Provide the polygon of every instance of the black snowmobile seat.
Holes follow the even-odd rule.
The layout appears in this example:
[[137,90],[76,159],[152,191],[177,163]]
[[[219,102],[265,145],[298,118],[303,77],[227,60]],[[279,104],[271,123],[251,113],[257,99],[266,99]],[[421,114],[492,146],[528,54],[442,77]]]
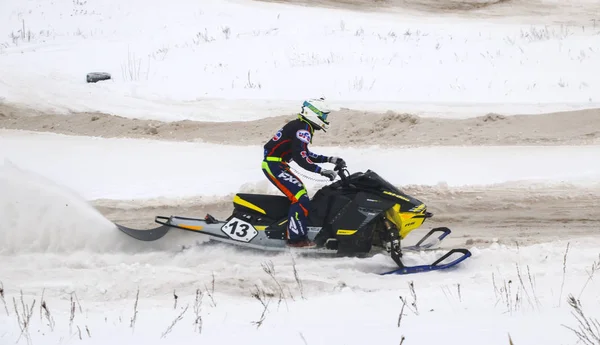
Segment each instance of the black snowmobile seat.
[[268,216],[270,218],[278,220],[287,217],[288,212],[290,205],[290,200],[285,196],[261,194],[255,194],[237,193],[234,199],[234,207],[243,207]]

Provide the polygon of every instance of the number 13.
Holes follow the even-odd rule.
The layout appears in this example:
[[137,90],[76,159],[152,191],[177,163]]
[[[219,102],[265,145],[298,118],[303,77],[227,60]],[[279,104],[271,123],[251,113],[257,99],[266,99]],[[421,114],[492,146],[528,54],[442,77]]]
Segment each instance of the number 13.
[[[248,233],[249,226],[248,225],[243,223],[238,226],[238,221],[235,221],[230,224],[231,231],[230,229],[230,235],[234,235],[234,234],[239,237],[245,237]],[[236,232],[236,228],[237,229],[239,228],[241,232]]]

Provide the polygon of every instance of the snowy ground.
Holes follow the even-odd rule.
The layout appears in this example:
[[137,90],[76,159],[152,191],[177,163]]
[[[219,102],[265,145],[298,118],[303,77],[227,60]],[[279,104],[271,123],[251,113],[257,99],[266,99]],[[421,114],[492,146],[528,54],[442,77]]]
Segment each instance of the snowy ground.
[[[0,159],[5,159],[24,169],[40,172],[52,180],[69,187],[86,199],[130,199],[190,197],[197,195],[221,197],[229,196],[239,190],[275,193],[276,189],[265,178],[260,168],[262,157],[262,146],[226,146],[222,145],[125,139],[107,139],[68,136],[44,133],[0,131],[0,146],[12,149],[0,151]],[[600,186],[600,155],[600,145],[580,146],[513,146],[505,147],[485,146],[397,148],[382,149],[377,147],[355,148],[329,147],[312,147],[314,151],[328,155],[343,154],[351,172],[372,169],[397,185],[428,185],[445,184],[450,186],[481,185],[526,181],[530,183],[559,182]],[[306,184],[312,191],[328,182],[326,178],[306,172],[293,162],[292,166],[296,171],[320,182],[307,179]],[[402,170],[388,163],[399,157],[419,168]],[[236,157],[219,160],[215,157]],[[529,164],[533,156],[536,164]],[[439,170],[440,166],[444,167],[442,175]]]
[[[600,33],[596,2],[508,1],[464,12],[474,1],[403,1],[407,8],[357,12],[338,5],[329,9],[240,0],[173,1],[164,3],[141,1],[77,0],[62,2],[4,0],[0,5],[0,125],[0,152],[0,343],[61,344],[202,343],[291,344],[510,344],[576,344],[579,336],[566,327],[579,327],[568,297],[579,299],[587,318],[600,319],[600,286],[595,272],[600,268],[600,212],[596,211],[600,192],[598,111],[544,115],[553,111],[598,108]],[[454,230],[445,247],[467,247],[474,255],[453,270],[409,276],[378,276],[395,264],[384,254],[362,259],[263,254],[217,246],[181,248],[204,240],[195,234],[171,232],[158,243],[140,243],[115,230],[112,220],[140,227],[151,226],[153,215],[227,216],[235,191],[275,193],[259,169],[262,142],[297,108],[300,100],[316,95],[325,95],[339,106],[353,108],[334,116],[336,128],[314,144],[313,151],[343,155],[352,171],[370,168],[427,203],[436,216],[423,229],[446,224]],[[405,254],[408,265],[430,262],[442,252]],[[109,71],[114,79],[96,84],[85,84],[86,72]],[[322,183],[322,178],[304,179],[312,194]],[[407,112],[411,114],[359,114],[356,110]],[[505,114],[536,114],[535,118],[487,115],[490,111]],[[185,119],[222,122],[226,127],[198,122],[168,123]],[[352,9],[366,8],[364,2],[355,0]],[[164,121],[142,123],[134,117]],[[266,272],[270,262],[275,270],[273,277]],[[430,7],[435,13],[416,12]]]
[[[39,0],[31,1],[5,0],[0,16],[0,91],[5,100],[43,109],[83,111],[95,110],[125,116],[167,120],[190,119],[220,121],[261,118],[296,111],[301,98],[324,94],[339,105],[372,110],[395,110],[443,116],[464,116],[493,111],[505,113],[522,112],[532,113],[598,107],[600,36],[600,23],[587,17],[556,22],[553,17],[507,18],[504,12],[501,17],[444,17],[389,13],[368,13],[243,1],[206,0],[202,2],[183,0],[147,5],[147,1],[77,0],[55,3]],[[97,84],[85,84],[85,74],[93,71],[110,72],[115,79]],[[218,101],[224,99],[236,99],[235,103]],[[36,87],[35,95],[29,91],[32,85]],[[581,5],[595,6],[592,1]]]
[[[201,162],[189,166],[189,170],[173,179],[163,179],[164,186],[152,175],[138,173],[151,170],[156,156],[173,158],[176,162],[195,155],[205,144],[143,142],[108,139],[84,139],[59,135],[3,132],[1,145],[12,150],[2,151],[5,161],[0,175],[2,230],[2,276],[8,309],[2,317],[0,337],[10,342],[19,336],[12,298],[16,298],[18,310],[22,312],[18,292],[22,290],[28,307],[36,300],[30,327],[33,343],[67,343],[79,341],[79,336],[88,343],[158,342],[171,323],[184,311],[183,317],[166,337],[169,343],[210,342],[280,343],[282,337],[295,344],[357,344],[375,340],[395,344],[405,335],[407,343],[426,344],[433,342],[506,344],[509,333],[516,343],[572,344],[575,335],[559,324],[576,325],[566,300],[569,293],[584,301],[586,312],[596,316],[600,302],[597,283],[591,278],[600,263],[599,238],[593,232],[574,237],[566,232],[563,240],[545,243],[543,233],[538,244],[514,246],[497,243],[467,246],[475,255],[453,271],[406,277],[383,277],[376,274],[394,266],[390,258],[380,255],[365,259],[321,259],[252,253],[237,253],[225,247],[194,248],[181,252],[178,247],[198,239],[192,234],[170,234],[161,245],[139,243],[121,234],[86,201],[100,197],[130,203],[132,198],[170,197],[191,195],[189,183],[195,175],[199,190],[219,183],[222,196],[240,189],[236,170],[227,176],[219,176],[216,170],[202,170]],[[513,163],[521,158],[509,149],[493,155],[496,164],[530,169],[510,169],[495,177],[467,167],[481,162],[475,154],[459,155],[460,151],[491,150],[495,148],[430,148],[433,155],[454,155],[462,169],[450,183],[461,185],[468,179],[486,184],[502,181],[536,180],[550,190],[553,184],[582,183],[582,176],[565,170],[549,174],[547,166],[557,160],[585,168],[590,177],[600,172],[600,166],[587,155],[597,153],[597,146],[583,149],[561,147],[544,151],[545,158],[534,148],[516,148],[522,156],[538,155],[535,166]],[[263,310],[261,302],[251,297],[254,290],[273,294],[261,328],[251,322],[260,320]],[[414,264],[432,260],[436,253],[406,254],[407,263]],[[367,167],[378,160],[357,152],[347,158]],[[412,182],[424,186],[438,184],[435,176],[422,175]],[[54,323],[50,326],[38,304],[45,299]],[[135,329],[131,325],[137,287],[140,291]],[[403,178],[382,166],[381,173],[397,183]],[[196,288],[203,292],[202,306],[194,313]],[[274,280],[262,268],[270,260],[276,271]],[[255,170],[251,158],[237,163],[248,171]],[[202,317],[202,333],[195,333],[194,319]],[[408,300],[400,326],[398,320],[402,307],[401,296]],[[129,162],[129,167],[117,169],[110,161]],[[240,151],[239,157],[251,156],[247,148],[227,148]],[[596,192],[598,183],[590,181],[582,185]],[[302,289],[293,275],[293,262],[301,279]],[[71,297],[75,308],[72,326],[70,320]],[[416,304],[411,294],[409,284],[415,284]],[[137,183],[131,181],[124,171],[137,176]],[[521,192],[535,194],[523,184]],[[128,149],[109,149],[114,144]],[[554,332],[547,332],[549,324],[555,326]],[[421,172],[432,169],[423,163]],[[347,327],[358,322],[362,327]]]

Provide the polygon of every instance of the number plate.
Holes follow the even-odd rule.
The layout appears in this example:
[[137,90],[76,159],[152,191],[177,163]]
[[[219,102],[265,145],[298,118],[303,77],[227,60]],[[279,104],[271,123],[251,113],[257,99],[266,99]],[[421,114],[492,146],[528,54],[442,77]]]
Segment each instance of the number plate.
[[258,231],[249,223],[243,220],[234,217],[221,227],[221,231],[225,233],[229,237],[234,240],[245,242],[249,242],[258,235]]

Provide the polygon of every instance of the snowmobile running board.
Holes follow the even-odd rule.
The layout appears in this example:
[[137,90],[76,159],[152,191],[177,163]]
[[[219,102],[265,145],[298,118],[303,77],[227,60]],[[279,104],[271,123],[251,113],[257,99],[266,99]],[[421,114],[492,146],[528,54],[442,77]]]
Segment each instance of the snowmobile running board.
[[[158,227],[146,230],[133,229],[114,223],[117,228],[124,233],[140,241],[155,241],[165,236],[171,228],[175,228],[183,230],[206,234],[223,243],[231,243],[229,237],[213,232],[204,232],[200,227],[190,226],[182,226],[171,223],[172,218],[173,219],[195,222],[201,222],[207,225],[212,224],[219,226],[225,224],[225,222],[216,220],[213,216],[208,215],[203,219],[174,216],[169,217],[159,216],[155,216],[155,222],[162,225]],[[409,266],[401,265],[396,269],[379,274],[381,275],[402,275],[447,269],[458,264],[471,256],[471,252],[466,249],[452,249],[445,254],[430,265]],[[426,234],[414,245],[400,248],[403,251],[415,252],[422,251],[428,251],[432,250],[443,241],[443,239],[451,233],[450,229],[446,227],[439,227],[431,230]],[[441,264],[444,260],[457,253],[463,254],[449,263]],[[422,244],[436,232],[442,233],[430,243]],[[322,250],[316,249],[306,249],[301,252],[322,252]],[[272,250],[285,250],[286,246],[269,249]],[[260,245],[254,248],[261,249]],[[331,250],[325,250],[325,252],[331,252]],[[247,246],[251,248],[255,246]]]

